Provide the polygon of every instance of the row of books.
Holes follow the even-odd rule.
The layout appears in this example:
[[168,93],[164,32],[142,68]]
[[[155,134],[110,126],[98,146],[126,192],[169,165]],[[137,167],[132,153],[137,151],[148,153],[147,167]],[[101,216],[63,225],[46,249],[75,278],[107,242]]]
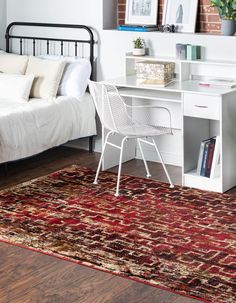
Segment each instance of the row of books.
[[200,145],[199,158],[198,157],[197,173],[198,175],[210,178],[214,178],[217,177],[218,173],[219,164],[220,152],[220,140],[219,136],[216,136],[202,141]]
[[143,32],[158,31],[158,29],[157,25],[120,25],[116,28],[119,30],[124,31],[132,31]]

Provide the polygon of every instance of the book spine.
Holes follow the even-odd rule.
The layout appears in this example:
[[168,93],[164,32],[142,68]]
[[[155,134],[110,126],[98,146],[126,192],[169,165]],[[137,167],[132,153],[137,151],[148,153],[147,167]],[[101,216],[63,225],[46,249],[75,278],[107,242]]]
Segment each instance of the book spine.
[[151,28],[143,27],[134,27],[126,26],[128,27],[124,26],[118,26],[117,29],[123,31],[132,31],[143,32],[158,31],[158,28],[150,27]]
[[200,175],[201,173],[201,171],[203,156],[205,144],[205,142],[201,142],[200,147],[198,161],[197,170],[197,174]]
[[210,176],[212,163],[214,151],[215,145],[215,139],[212,139],[210,143],[208,156],[207,161],[207,165],[206,172],[205,176],[209,178]]
[[128,27],[122,26],[118,26],[117,29],[123,31],[132,31],[143,32],[147,32],[148,30],[147,28],[139,27],[130,27],[126,26]]
[[209,150],[210,142],[211,141],[207,141],[205,144],[203,157],[201,171],[200,175],[205,177],[206,173],[207,165],[207,159]]
[[218,163],[220,155],[220,139],[218,135],[216,138],[214,151],[212,163],[211,169],[210,178],[213,178],[217,176],[218,171],[217,166],[218,168]]

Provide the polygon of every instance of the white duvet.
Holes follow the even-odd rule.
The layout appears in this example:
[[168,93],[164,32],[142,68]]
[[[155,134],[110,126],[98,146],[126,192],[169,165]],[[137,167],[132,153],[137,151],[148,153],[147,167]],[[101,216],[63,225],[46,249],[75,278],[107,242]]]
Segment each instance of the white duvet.
[[60,145],[67,142],[67,141],[96,134],[95,114],[95,110],[91,96],[87,92],[84,97],[80,98],[59,97],[52,101],[40,99],[32,99],[28,102],[15,100],[4,99],[0,98],[0,163],[20,159],[39,153],[52,147]]

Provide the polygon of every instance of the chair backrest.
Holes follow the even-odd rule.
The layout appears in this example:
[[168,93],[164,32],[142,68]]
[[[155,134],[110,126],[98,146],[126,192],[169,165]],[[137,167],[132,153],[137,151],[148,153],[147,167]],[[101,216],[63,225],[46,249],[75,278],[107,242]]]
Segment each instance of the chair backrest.
[[128,115],[125,103],[123,99],[120,95],[116,87],[111,85],[107,85],[105,84],[92,81],[89,81],[89,86],[90,92],[93,98],[96,109],[102,124],[109,130],[119,132],[119,129],[132,123],[130,116]]

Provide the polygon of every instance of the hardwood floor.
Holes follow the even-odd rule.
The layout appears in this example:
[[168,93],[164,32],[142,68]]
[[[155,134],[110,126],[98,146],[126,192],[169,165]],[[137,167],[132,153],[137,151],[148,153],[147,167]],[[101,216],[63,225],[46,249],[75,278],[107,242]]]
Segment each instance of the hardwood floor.
[[[152,287],[123,278],[65,261],[39,253],[0,242],[0,302],[3,303],[196,303],[200,301],[180,296],[170,292]],[[41,154],[35,157],[9,164],[7,176],[5,175],[3,166],[0,167],[0,189],[6,188],[13,185],[47,174],[75,163],[80,164],[95,169],[97,165],[99,154],[63,147],[59,147]],[[123,169],[123,173],[139,176],[145,176],[143,164],[140,160],[134,160],[124,164]],[[154,178],[165,181],[166,180],[161,167],[156,163],[152,163],[150,167]],[[169,170],[174,182],[180,184],[181,176],[180,168],[169,166]],[[230,192],[235,194],[235,189]]]

